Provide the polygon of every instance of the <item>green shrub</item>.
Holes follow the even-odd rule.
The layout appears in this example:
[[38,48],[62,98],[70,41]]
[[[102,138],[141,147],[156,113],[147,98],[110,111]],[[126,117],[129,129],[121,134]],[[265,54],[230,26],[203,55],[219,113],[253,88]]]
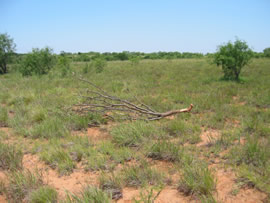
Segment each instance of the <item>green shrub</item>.
[[217,53],[215,53],[214,58],[214,63],[218,66],[222,65],[222,69],[224,73],[224,78],[227,79],[232,79],[239,80],[239,76],[242,68],[249,63],[250,59],[252,58],[253,54],[252,50],[248,47],[247,43],[238,39],[233,43],[229,42],[225,45],[219,47]]
[[52,49],[51,49],[48,47],[42,49],[34,48],[31,53],[27,54],[24,58],[21,65],[20,70],[23,76],[40,75],[47,74],[53,67],[55,63],[55,57],[54,57]]
[[104,68],[107,64],[106,60],[105,60],[102,58],[98,58],[94,60],[94,66],[96,69],[96,73],[100,73],[103,72]]
[[60,54],[58,57],[57,66],[59,69],[61,73],[62,78],[63,77],[67,75],[71,72],[70,66],[70,62],[71,63],[69,58],[64,54]]
[[55,189],[48,186],[43,186],[31,192],[29,196],[29,202],[32,203],[56,203],[57,201],[57,197],[58,195]]
[[10,170],[17,169],[21,169],[22,167],[22,162],[23,154],[21,150],[12,145],[8,145],[6,144],[0,143],[0,168],[5,169],[12,169]]

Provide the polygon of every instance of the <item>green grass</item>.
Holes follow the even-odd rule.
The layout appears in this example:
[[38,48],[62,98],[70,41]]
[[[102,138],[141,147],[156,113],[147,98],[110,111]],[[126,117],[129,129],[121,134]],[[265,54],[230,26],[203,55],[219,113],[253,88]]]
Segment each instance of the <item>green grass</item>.
[[153,159],[160,160],[172,161],[172,162],[181,160],[182,153],[182,149],[177,145],[167,141],[162,140],[164,141],[159,141],[151,146],[147,153],[147,156]]
[[38,189],[43,186],[43,183],[41,174],[37,173],[32,173],[29,171],[24,171],[26,172],[20,171],[15,171],[9,174],[9,184],[6,189],[6,195],[10,201],[15,202],[21,202],[26,201],[28,197],[32,192],[33,191]]
[[7,127],[8,125],[8,112],[6,108],[2,107],[0,107],[0,127]]
[[[270,79],[269,59],[254,59],[250,65],[244,68],[241,74],[241,82],[227,81],[219,79],[223,76],[221,69],[209,64],[206,59],[159,60],[142,60],[138,65],[133,65],[128,61],[110,61],[101,73],[96,73],[94,68],[84,71],[85,63],[75,63],[71,64],[72,71],[84,77],[114,95],[135,102],[134,95],[141,101],[159,112],[163,112],[175,109],[187,108],[191,103],[195,106],[190,113],[175,115],[174,120],[164,119],[155,122],[135,121],[115,121],[111,123],[98,114],[89,114],[79,115],[72,111],[70,107],[86,100],[77,95],[84,95],[89,87],[87,83],[80,82],[69,73],[63,78],[58,70],[54,70],[47,75],[40,77],[22,77],[15,72],[0,76],[0,123],[12,127],[12,136],[23,136],[17,140],[30,139],[35,145],[28,148],[24,145],[21,149],[35,153],[49,165],[55,168],[62,174],[71,174],[78,161],[87,170],[114,173],[116,177],[120,176],[121,187],[130,186],[141,188],[145,185],[153,185],[165,184],[163,176],[151,164],[158,162],[152,159],[170,161],[169,165],[180,168],[180,174],[185,174],[181,180],[182,189],[197,196],[203,202],[214,202],[212,196],[214,179],[204,162],[196,161],[187,154],[204,158],[217,157],[225,150],[231,151],[220,160],[227,167],[234,167],[236,174],[252,183],[255,187],[270,195],[269,157],[270,129],[269,123],[270,117]],[[105,140],[96,142],[87,136],[83,137],[76,136],[74,131],[87,129],[89,124],[105,125],[108,121],[109,136]],[[207,146],[197,147],[202,129],[206,131],[215,130],[221,135]],[[4,160],[11,160],[12,153],[1,145]],[[141,159],[146,159],[151,162],[142,169],[140,165],[131,166]],[[116,171],[119,165],[125,166],[119,175]],[[109,188],[116,183],[108,179]],[[1,136],[1,142],[5,140],[7,136]],[[245,140],[244,144],[239,143],[240,139]],[[12,117],[8,112],[14,112]]]
[[179,183],[178,190],[188,195],[208,196],[212,196],[212,193],[215,189],[215,180],[211,172],[208,168],[207,164],[205,162],[194,159],[191,162],[187,163],[183,166],[183,176],[180,181]]
[[99,203],[109,203],[111,199],[109,195],[108,197],[108,194],[97,188],[92,186],[87,186],[79,195],[69,194],[67,196],[65,201],[62,202],[65,203],[84,203],[88,202]]
[[150,185],[162,185],[164,181],[164,174],[156,169],[155,168],[151,168],[147,163],[147,162],[142,161],[139,165],[129,166],[131,167],[125,167],[122,172],[123,181],[126,187],[140,187]]
[[121,124],[117,126],[112,129],[111,133],[113,140],[114,143],[119,146],[138,147],[142,146],[144,142],[152,138],[157,137],[161,134],[157,127],[152,124],[143,122],[141,121],[136,121],[138,122],[134,122],[126,124]]
[[0,142],[0,169],[11,170],[22,169],[22,161],[23,155],[22,151],[13,145],[11,145],[5,144]]
[[56,203],[58,195],[55,189],[48,186],[43,186],[33,191],[29,194],[29,202],[32,203],[48,203],[48,202],[52,203]]

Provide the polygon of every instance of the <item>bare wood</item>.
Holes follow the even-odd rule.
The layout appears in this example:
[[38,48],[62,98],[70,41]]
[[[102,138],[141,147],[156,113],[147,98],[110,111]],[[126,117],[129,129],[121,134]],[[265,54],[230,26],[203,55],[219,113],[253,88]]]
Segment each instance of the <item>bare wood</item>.
[[[149,106],[143,103],[135,97],[134,97],[139,104],[134,103],[127,100],[116,97],[111,95],[107,92],[93,83],[81,78],[77,78],[80,80],[89,84],[95,90],[87,90],[87,95],[79,95],[86,100],[81,104],[74,105],[74,110],[81,113],[88,112],[103,113],[103,117],[104,116],[114,119],[116,115],[121,117],[121,119],[138,120],[142,120],[140,119],[152,121],[153,120],[158,120],[170,116],[181,113],[190,112],[193,107],[193,103],[187,108],[177,110],[173,110],[166,112],[161,113],[154,110]],[[113,116],[107,113],[116,114]]]

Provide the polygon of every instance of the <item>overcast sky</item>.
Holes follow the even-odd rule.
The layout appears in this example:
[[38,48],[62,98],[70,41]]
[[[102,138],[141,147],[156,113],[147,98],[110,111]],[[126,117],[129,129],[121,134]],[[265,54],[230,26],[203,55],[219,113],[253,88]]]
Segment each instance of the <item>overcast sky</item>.
[[270,46],[270,0],[64,0],[0,0],[0,33],[8,33],[14,40],[17,45],[17,52],[22,53],[29,52],[33,48],[52,47],[57,54],[61,51],[74,52],[87,52],[91,51],[106,52],[137,51],[146,52],[169,51],[213,53],[217,46],[237,37],[247,42],[254,51],[261,51],[265,48]]

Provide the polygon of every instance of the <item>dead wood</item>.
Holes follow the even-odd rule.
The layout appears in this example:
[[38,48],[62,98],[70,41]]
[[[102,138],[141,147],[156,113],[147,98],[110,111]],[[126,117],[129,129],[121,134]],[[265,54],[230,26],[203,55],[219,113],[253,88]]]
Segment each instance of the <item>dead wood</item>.
[[170,116],[181,113],[190,112],[194,106],[192,104],[187,108],[177,110],[173,110],[166,112],[161,113],[154,110],[149,106],[145,104],[140,101],[135,97],[136,102],[131,102],[125,99],[122,99],[118,97],[110,95],[110,94],[90,81],[86,80],[82,78],[77,78],[80,80],[89,84],[92,87],[86,91],[87,95],[79,95],[84,98],[84,102],[80,104],[74,105],[73,110],[82,113],[87,113],[91,112],[94,113],[99,113],[106,117],[110,118],[114,120],[116,116],[121,119],[136,120],[158,120]]

